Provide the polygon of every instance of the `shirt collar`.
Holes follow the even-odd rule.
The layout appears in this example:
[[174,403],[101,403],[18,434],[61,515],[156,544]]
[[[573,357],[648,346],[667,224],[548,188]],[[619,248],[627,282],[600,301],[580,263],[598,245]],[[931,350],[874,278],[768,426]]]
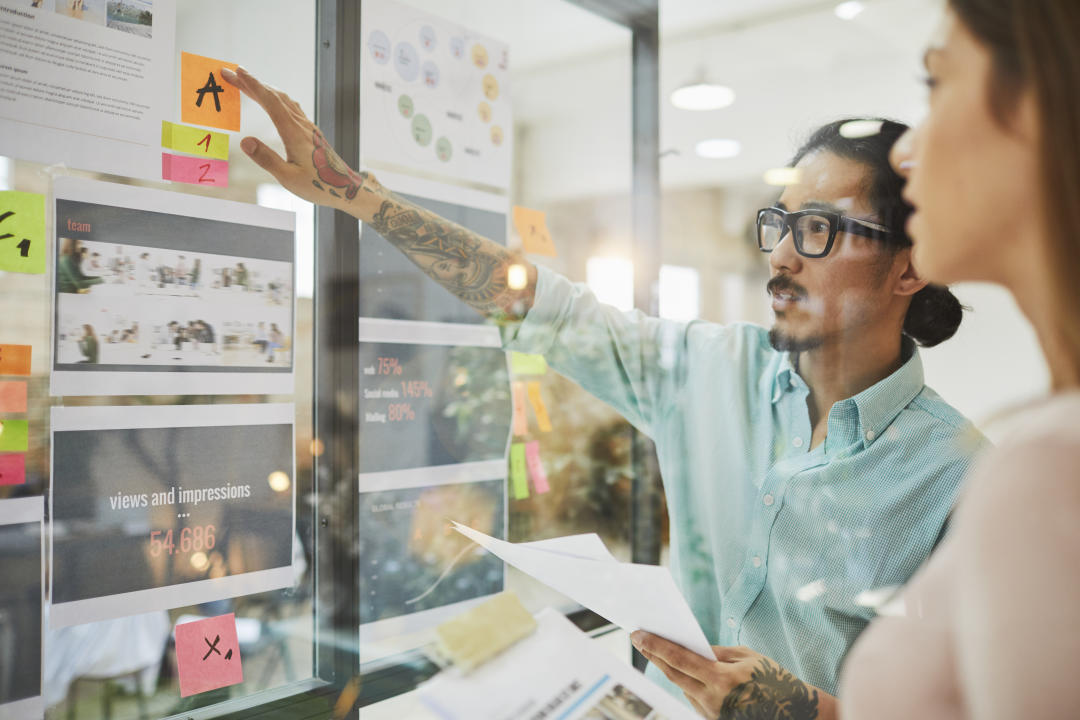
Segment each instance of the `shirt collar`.
[[[882,433],[896,417],[921,391],[924,386],[924,374],[920,355],[912,340],[905,335],[902,339],[901,355],[905,359],[901,367],[888,376],[853,397],[836,404],[833,411],[842,410],[841,406],[854,406],[858,413],[859,431],[864,443],[868,445]],[[784,352],[781,356],[773,384],[772,402],[777,403],[785,391],[806,387],[805,383],[794,368],[790,353]]]

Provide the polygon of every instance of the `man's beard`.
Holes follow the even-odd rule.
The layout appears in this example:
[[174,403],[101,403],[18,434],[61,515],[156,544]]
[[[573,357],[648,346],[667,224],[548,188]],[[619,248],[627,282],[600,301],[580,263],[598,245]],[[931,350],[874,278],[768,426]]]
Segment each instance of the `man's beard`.
[[775,327],[768,332],[768,338],[771,345],[774,349],[780,352],[788,352],[795,353],[804,352],[821,347],[824,343],[824,339],[821,335],[816,335],[805,338],[797,338]]
[[[769,340],[772,347],[779,352],[787,352],[798,353],[818,348],[824,344],[824,338],[820,335],[813,335],[807,338],[797,338],[785,332],[774,326],[769,332]],[[795,282],[788,275],[778,275],[773,277],[768,281],[766,289],[771,296],[781,292],[791,294],[797,299],[805,300],[807,292],[802,286]]]

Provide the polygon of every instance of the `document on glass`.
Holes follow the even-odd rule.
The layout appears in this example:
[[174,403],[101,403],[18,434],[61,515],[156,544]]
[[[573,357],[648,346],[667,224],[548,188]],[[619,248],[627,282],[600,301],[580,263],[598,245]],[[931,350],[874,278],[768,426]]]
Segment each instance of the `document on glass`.
[[531,543],[515,544],[496,539],[455,522],[455,529],[508,563],[630,632],[640,629],[658,635],[683,646],[712,661],[715,657],[710,645],[666,567],[618,562],[594,533]]
[[479,717],[494,720],[597,720],[607,718],[634,720],[692,720],[700,717],[633,668],[596,644],[557,611],[546,609],[537,615],[538,630],[467,675],[453,666],[418,688],[421,701],[443,720],[474,720]]

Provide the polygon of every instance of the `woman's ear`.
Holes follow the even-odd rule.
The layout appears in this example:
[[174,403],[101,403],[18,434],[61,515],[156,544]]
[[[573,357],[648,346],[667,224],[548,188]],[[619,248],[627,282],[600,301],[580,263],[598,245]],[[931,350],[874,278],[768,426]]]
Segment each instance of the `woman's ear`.
[[901,271],[898,277],[894,291],[897,295],[906,296],[912,296],[928,285],[928,281],[921,278],[915,268],[912,261],[912,249],[908,247],[900,250],[897,254],[894,263],[901,266]]

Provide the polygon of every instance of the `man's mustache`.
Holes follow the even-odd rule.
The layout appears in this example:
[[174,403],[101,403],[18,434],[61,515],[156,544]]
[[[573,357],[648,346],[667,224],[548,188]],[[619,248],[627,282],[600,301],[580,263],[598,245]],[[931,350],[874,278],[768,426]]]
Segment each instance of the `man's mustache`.
[[770,279],[767,284],[767,292],[771,295],[778,293],[788,293],[793,295],[797,298],[805,298],[808,294],[805,288],[791,280],[791,278],[785,275],[780,275]]

